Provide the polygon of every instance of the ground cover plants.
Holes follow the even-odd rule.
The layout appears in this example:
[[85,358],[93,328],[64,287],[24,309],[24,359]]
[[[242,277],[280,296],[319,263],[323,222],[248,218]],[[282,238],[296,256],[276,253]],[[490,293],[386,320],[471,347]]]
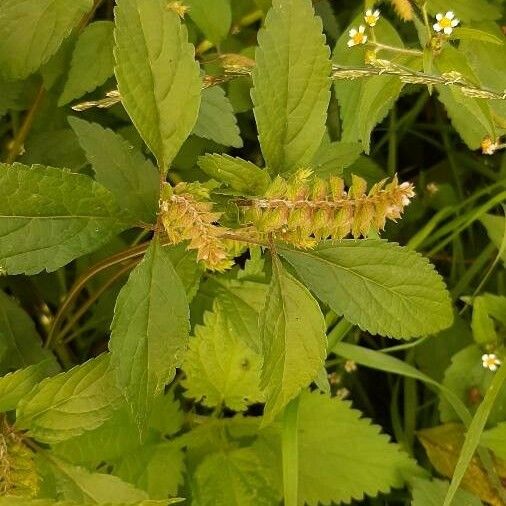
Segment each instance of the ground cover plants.
[[506,505],[506,278],[506,143],[506,55],[503,0],[365,0],[0,0],[0,487],[0,505],[272,505],[335,504],[441,506]]

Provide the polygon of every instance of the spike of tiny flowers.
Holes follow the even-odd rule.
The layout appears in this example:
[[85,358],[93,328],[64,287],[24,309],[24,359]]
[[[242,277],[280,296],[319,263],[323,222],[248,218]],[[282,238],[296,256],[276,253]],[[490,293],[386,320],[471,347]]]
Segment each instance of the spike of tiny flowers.
[[453,29],[459,25],[460,21],[456,18],[454,13],[451,11],[449,11],[445,14],[440,13],[436,14],[436,18],[437,22],[433,25],[433,29],[437,32],[442,32],[446,35],[451,35]]
[[380,16],[380,12],[378,8],[373,11],[372,9],[368,9],[365,13],[364,18],[365,23],[369,26],[372,27],[376,26]]
[[497,370],[497,368],[501,365],[501,361],[495,354],[491,353],[489,354],[483,354],[481,358],[483,367],[488,369],[493,372]]
[[350,29],[349,34],[350,38],[347,43],[348,47],[352,47],[356,45],[364,44],[368,41],[368,37],[365,33],[366,28],[364,25],[360,25],[358,30],[354,28]]

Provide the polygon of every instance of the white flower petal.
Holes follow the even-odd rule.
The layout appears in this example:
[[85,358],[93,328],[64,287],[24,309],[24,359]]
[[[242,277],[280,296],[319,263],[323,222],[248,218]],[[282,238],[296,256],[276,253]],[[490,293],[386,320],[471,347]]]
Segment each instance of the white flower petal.
[[359,33],[363,34],[365,31],[366,27],[364,25],[360,25],[358,30],[359,32]]
[[451,26],[453,27],[456,27],[460,22],[459,20],[455,18],[455,20],[454,18],[451,22]]
[[365,44],[367,41],[368,40],[368,36],[366,35],[365,34],[362,40],[362,44]]
[[441,21],[443,18],[443,14],[439,13],[437,14],[436,15],[436,19],[437,21]]
[[347,47],[352,47],[356,44],[353,39],[350,39],[347,44],[349,46]]
[[442,28],[440,24],[439,23],[435,23],[433,26],[433,28],[436,32],[440,32]]
[[452,33],[453,29],[450,27],[445,27],[444,30],[443,30],[446,35],[450,35]]
[[378,18],[379,18],[380,14],[380,10],[378,9],[375,10],[373,15]]
[[357,30],[354,28],[352,28],[349,32],[349,36],[352,37],[353,37],[357,34]]
[[372,16],[372,11],[373,10],[369,9],[367,11],[366,9],[365,16]]
[[455,14],[451,11],[449,11],[447,12],[445,17],[450,20],[454,18]]

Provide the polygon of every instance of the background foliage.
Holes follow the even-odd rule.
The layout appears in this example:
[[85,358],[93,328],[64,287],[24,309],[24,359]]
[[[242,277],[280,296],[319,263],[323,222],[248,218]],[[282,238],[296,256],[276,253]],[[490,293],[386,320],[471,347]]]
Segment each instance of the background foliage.
[[[183,0],[0,0],[0,399],[0,505],[163,505],[182,501],[196,505],[356,504],[433,506],[506,505],[506,371],[504,367],[506,328],[506,155],[506,84],[503,0],[365,0]],[[433,24],[450,22],[446,35]]]

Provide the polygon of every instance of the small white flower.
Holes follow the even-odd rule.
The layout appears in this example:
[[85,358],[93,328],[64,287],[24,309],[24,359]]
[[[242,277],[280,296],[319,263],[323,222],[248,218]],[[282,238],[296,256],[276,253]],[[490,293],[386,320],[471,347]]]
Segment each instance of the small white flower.
[[349,35],[350,39],[348,42],[348,47],[350,47],[361,44],[365,44],[366,43],[368,38],[366,34],[365,36],[365,31],[366,27],[362,25],[360,25],[358,29],[353,28],[349,31]]
[[357,370],[357,366],[355,362],[351,360],[347,360],[344,365],[344,368],[346,372],[351,373],[356,371]]
[[455,27],[461,22],[457,19],[452,11],[449,11],[445,14],[440,13],[436,14],[436,18],[437,22],[433,25],[433,29],[437,32],[442,32],[446,35],[450,35]]
[[339,400],[343,400],[349,396],[350,392],[347,388],[343,387],[344,388],[339,388],[336,392],[336,396]]
[[489,136],[487,136],[482,140],[481,144],[482,154],[488,155],[492,155],[496,152],[499,147],[498,143],[493,141]]
[[372,9],[368,9],[365,13],[364,19],[365,23],[371,27],[374,27],[379,19],[380,15],[380,11],[377,9],[373,11]]
[[491,353],[492,354],[483,354],[481,358],[482,358],[482,361],[483,367],[488,369],[491,371],[496,371],[499,366],[501,365],[501,361],[495,354]]

